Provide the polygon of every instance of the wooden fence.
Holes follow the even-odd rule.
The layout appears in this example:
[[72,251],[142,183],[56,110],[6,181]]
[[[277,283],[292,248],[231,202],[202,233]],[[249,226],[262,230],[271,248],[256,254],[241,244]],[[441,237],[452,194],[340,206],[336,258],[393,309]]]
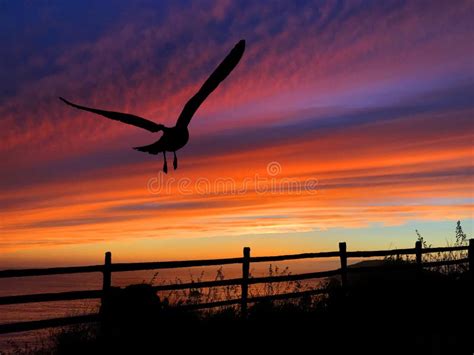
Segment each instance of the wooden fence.
[[[340,276],[342,288],[347,287],[347,273],[369,272],[384,269],[413,269],[420,270],[425,267],[435,267],[468,263],[471,276],[474,270],[474,239],[469,239],[469,246],[426,248],[422,248],[421,242],[416,242],[415,248],[371,251],[348,251],[344,242],[339,243],[339,251],[273,256],[251,257],[249,247],[243,248],[243,257],[219,259],[157,262],[125,263],[112,263],[111,252],[106,252],[104,265],[34,269],[6,270],[0,271],[0,278],[26,277],[50,275],[100,272],[103,276],[103,285],[101,290],[70,291],[66,292],[22,295],[0,297],[0,305],[24,304],[26,303],[77,300],[82,299],[101,299],[102,305],[106,304],[108,294],[112,284],[112,272],[118,272],[163,269],[197,267],[219,265],[242,264],[242,278],[153,286],[154,291],[190,289],[237,285],[241,287],[241,298],[208,303],[180,306],[189,309],[200,309],[240,304],[242,316],[246,317],[248,304],[265,300],[279,300],[327,293],[326,289],[319,289],[274,295],[254,297],[248,297],[248,286],[255,284],[295,281]],[[272,276],[268,277],[249,277],[250,263],[270,262],[303,259],[338,257],[340,261],[340,268],[334,270],[297,274]],[[51,327],[55,327],[87,322],[100,321],[100,314],[87,314],[78,316],[4,324],[0,324],[0,334],[33,330]],[[396,263],[373,267],[348,267],[348,258],[357,258],[400,256],[403,255],[415,255],[415,263]],[[468,251],[468,257],[464,258],[431,262],[422,262],[422,254],[451,252]]]

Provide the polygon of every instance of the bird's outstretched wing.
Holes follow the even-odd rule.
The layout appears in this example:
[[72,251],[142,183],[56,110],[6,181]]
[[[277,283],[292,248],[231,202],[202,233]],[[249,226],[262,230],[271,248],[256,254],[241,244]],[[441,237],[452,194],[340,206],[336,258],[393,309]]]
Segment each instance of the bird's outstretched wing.
[[209,77],[196,94],[187,102],[178,118],[176,126],[187,126],[195,113],[199,107],[203,102],[218,86],[230,73],[236,66],[240,60],[245,50],[245,40],[240,40],[235,46]]
[[112,111],[108,111],[86,107],[74,104],[61,97],[60,98],[63,102],[75,108],[91,112],[97,114],[101,115],[110,119],[115,120],[141,128],[145,129],[151,132],[157,132],[163,129],[163,125],[154,122],[135,115],[117,112]]

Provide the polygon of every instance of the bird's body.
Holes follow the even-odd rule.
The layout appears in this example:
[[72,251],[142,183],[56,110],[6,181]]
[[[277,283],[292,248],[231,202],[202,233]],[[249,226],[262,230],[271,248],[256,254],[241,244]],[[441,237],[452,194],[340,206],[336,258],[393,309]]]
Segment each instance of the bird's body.
[[186,145],[189,139],[189,135],[188,126],[193,116],[199,107],[203,102],[231,72],[236,66],[240,60],[245,50],[245,41],[241,39],[205,82],[200,89],[185,105],[174,127],[167,127],[144,118],[130,114],[96,109],[78,105],[70,102],[60,96],[62,101],[71,106],[79,109],[87,111],[115,120],[142,128],[152,132],[158,132],[162,130],[163,134],[158,141],[149,145],[133,148],[139,151],[155,155],[163,152],[164,160],[163,172],[167,172],[166,152],[174,152],[174,160],[173,164],[175,169],[177,168],[177,162],[176,151],[180,149]]

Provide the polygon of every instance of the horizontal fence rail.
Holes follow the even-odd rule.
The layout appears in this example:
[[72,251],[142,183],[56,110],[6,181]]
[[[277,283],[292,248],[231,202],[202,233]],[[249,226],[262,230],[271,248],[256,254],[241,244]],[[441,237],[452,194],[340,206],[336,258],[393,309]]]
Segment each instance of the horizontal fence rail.
[[228,286],[241,285],[243,281],[243,278],[234,278],[235,279],[205,281],[174,284],[153,286],[153,290],[157,291],[157,292],[161,291],[182,290],[187,289],[202,288],[219,287]]
[[353,251],[347,252],[347,257],[357,257],[361,258],[368,257],[381,257],[399,255],[411,255],[416,254],[416,249],[414,248],[410,248],[412,249],[398,249],[388,250],[366,251]]
[[242,263],[243,258],[226,258],[224,259],[194,260],[184,261],[155,262],[135,263],[117,263],[111,265],[111,271],[115,272],[136,271],[148,270],[165,269],[178,268],[193,267],[214,266],[219,265],[238,264]]
[[319,258],[339,257],[339,252],[320,252],[318,253],[311,253],[295,254],[289,255],[273,256],[255,257],[251,257],[249,261],[253,263],[258,262],[268,262],[277,261],[294,260],[298,259]]
[[98,272],[102,272],[104,267],[103,265],[95,265],[91,266],[64,267],[36,269],[6,270],[0,271],[0,278],[20,277],[37,276],[51,275],[66,274],[85,273]]
[[269,283],[304,280],[329,277],[339,275],[341,270],[337,270],[325,271],[319,272],[290,275],[276,276],[269,277],[249,278],[247,281],[248,284]]
[[[318,289],[272,295],[249,297],[248,292],[248,285],[295,281],[334,277],[340,277],[342,289],[347,288],[347,274],[368,272],[380,270],[408,270],[455,265],[468,264],[472,279],[474,281],[474,239],[470,239],[468,246],[422,248],[421,242],[417,241],[414,248],[367,251],[347,251],[345,243],[340,243],[338,251],[269,256],[250,257],[250,248],[244,248],[243,257],[200,260],[127,263],[112,263],[110,251],[106,253],[104,265],[99,265],[34,269],[8,270],[0,271],[0,278],[24,277],[99,272],[103,274],[103,286],[101,290],[89,290],[21,295],[7,296],[0,297],[0,305],[7,305],[87,299],[101,299],[102,309],[107,302],[109,292],[112,287],[111,278],[113,272],[118,272],[210,266],[236,264],[242,264],[242,277],[233,279],[157,285],[152,287],[155,292],[178,290],[230,286],[241,286],[241,298],[207,303],[179,305],[184,309],[195,310],[219,307],[240,305],[242,316],[246,315],[248,303],[275,300],[281,300],[309,296],[319,295],[327,293],[327,289]],[[264,277],[251,277],[249,271],[250,263],[270,262],[305,259],[322,258],[335,258],[340,258],[341,267],[334,270]],[[0,334],[34,330],[52,327],[60,327],[74,324],[100,321],[102,314],[89,314],[77,316],[4,324],[0,324]],[[397,263],[390,263],[374,266],[348,266],[347,259],[353,258],[388,257],[402,255],[415,255],[415,262]],[[435,261],[422,261],[422,254],[439,253],[451,253],[467,251],[467,254],[458,254],[463,258]]]
[[437,253],[448,252],[463,251],[467,251],[469,248],[469,246],[459,246],[455,247],[437,247],[431,248],[433,247],[422,249],[422,253],[424,254],[427,253]]

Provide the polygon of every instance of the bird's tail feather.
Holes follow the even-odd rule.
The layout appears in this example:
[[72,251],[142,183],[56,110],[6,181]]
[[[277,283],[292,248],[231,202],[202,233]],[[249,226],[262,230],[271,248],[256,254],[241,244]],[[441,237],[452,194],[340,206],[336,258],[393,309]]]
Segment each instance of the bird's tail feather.
[[144,152],[155,155],[161,152],[163,150],[158,149],[158,148],[155,143],[147,146],[136,147],[132,148],[138,151]]

